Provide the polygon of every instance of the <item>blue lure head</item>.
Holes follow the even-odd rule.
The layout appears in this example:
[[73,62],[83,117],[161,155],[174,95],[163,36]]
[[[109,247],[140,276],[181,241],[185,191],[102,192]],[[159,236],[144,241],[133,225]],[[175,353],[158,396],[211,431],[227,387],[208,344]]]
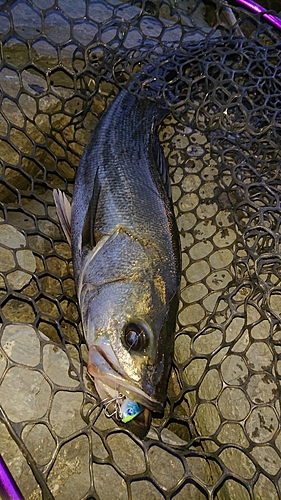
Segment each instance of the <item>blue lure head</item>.
[[132,400],[126,398],[121,404],[120,407],[120,416],[121,420],[123,423],[127,423],[133,419],[143,411],[144,407],[140,404]]
[[[140,414],[143,410],[144,406],[132,400],[127,398],[123,395],[119,393],[115,398],[103,400],[102,402],[104,405],[105,414],[107,418],[116,417],[120,421],[124,423],[128,423]],[[112,404],[116,404],[115,405],[114,411],[109,412],[109,409]]]

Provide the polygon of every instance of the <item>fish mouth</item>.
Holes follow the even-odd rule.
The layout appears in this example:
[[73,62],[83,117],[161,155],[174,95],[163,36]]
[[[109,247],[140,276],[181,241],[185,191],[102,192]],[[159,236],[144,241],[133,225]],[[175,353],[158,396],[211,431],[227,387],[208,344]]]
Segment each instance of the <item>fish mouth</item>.
[[93,345],[89,348],[89,352],[87,368],[89,374],[93,377],[97,392],[102,400],[106,400],[114,398],[119,393],[130,399],[139,403],[154,412],[161,412],[163,409],[163,404],[147,394],[140,388],[134,385],[122,368],[110,344],[101,342],[102,343]]

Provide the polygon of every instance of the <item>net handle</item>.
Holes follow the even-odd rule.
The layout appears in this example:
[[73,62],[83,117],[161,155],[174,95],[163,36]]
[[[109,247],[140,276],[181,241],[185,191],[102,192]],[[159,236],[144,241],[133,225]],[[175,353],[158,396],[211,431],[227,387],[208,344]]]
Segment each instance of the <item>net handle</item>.
[[257,3],[252,0],[232,0],[236,3],[241,6],[246,8],[247,9],[251,12],[255,14],[261,15],[262,18],[270,24],[281,31],[281,19],[277,16],[273,14],[271,14],[263,7]]
[[4,460],[0,454],[0,495],[3,500],[25,500],[21,493],[15,481]]

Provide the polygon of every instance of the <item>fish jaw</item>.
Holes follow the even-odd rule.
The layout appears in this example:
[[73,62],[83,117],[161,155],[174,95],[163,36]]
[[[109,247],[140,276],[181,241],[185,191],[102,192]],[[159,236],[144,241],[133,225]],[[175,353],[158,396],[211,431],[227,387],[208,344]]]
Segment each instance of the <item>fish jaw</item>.
[[141,404],[152,411],[159,412],[163,411],[163,403],[160,402],[147,394],[140,388],[133,384],[120,365],[110,344],[101,342],[90,347],[89,352],[87,368],[89,374],[93,377],[97,392],[102,400],[108,400],[116,397],[116,393],[120,393],[126,397]]

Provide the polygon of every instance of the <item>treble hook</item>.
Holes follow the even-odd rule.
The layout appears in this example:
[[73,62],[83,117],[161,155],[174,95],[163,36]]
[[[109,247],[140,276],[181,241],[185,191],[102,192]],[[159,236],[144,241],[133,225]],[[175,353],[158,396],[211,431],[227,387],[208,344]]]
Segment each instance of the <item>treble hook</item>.
[[[120,401],[122,402],[124,398],[124,396],[120,393],[115,397],[110,399],[106,398],[100,402],[104,405],[104,411],[106,418],[110,418],[114,416],[119,420],[121,419],[121,406]],[[115,402],[115,410],[111,413],[109,413],[108,409],[110,405]]]

